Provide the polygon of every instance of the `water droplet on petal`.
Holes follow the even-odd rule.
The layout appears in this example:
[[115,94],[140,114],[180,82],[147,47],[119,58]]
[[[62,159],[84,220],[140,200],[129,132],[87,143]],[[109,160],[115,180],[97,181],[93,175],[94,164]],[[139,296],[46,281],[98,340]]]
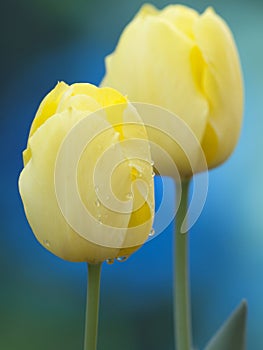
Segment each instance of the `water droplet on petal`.
[[114,262],[114,258],[110,258],[106,260],[106,263],[110,265],[112,265]]
[[153,227],[150,231],[149,235],[150,237],[154,236],[155,232],[154,228]]
[[48,240],[44,240],[43,242],[46,247],[50,247],[50,242]]
[[127,192],[126,198],[128,199],[132,199],[133,197],[133,195],[130,191],[128,194]]
[[128,257],[129,256],[124,256],[120,257],[117,257],[117,261],[119,262],[123,262],[127,261]]
[[153,165],[154,167],[154,161],[152,159],[150,163],[152,167]]
[[100,202],[98,198],[95,200],[95,205],[96,207],[100,207]]
[[100,214],[98,214],[97,217],[99,223],[102,223],[102,215]]

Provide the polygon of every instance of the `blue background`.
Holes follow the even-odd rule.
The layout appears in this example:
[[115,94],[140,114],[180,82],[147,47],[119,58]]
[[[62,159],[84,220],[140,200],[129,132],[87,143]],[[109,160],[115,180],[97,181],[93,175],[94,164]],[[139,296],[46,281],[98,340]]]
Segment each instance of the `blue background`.
[[[104,73],[104,56],[112,51],[123,28],[143,3],[139,0],[129,1],[112,0],[108,1],[68,0],[9,0],[1,3],[2,10],[1,51],[1,176],[0,295],[0,349],[7,350],[23,349],[32,350],[82,349],[83,325],[85,307],[86,265],[63,261],[49,253],[37,243],[26,220],[17,188],[17,180],[22,167],[21,153],[25,146],[30,125],[41,99],[60,79],[70,83],[82,81],[98,84]],[[249,308],[248,331],[248,350],[263,349],[263,223],[262,146],[263,116],[262,109],[263,75],[262,71],[263,53],[262,37],[263,33],[263,2],[259,0],[241,1],[196,1],[182,1],[200,11],[211,5],[229,24],[234,34],[240,52],[246,90],[245,113],[244,124],[239,144],[230,160],[219,168],[210,172],[210,183],[208,197],[203,213],[191,231],[190,239],[194,340],[195,346],[202,348],[222,322],[244,297],[248,300]],[[172,324],[172,268],[173,224],[164,233],[144,246],[126,262],[103,266],[99,349],[154,350],[173,349]],[[169,2],[159,0],[152,3],[161,8]],[[174,190],[171,182],[171,206]]]

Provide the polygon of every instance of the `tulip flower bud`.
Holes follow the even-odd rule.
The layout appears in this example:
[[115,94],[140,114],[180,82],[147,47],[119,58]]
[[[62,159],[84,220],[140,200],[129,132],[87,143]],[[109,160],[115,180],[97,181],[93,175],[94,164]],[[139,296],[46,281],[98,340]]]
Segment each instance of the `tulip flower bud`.
[[[243,91],[241,70],[237,50],[230,30],[225,22],[209,7],[201,16],[195,11],[187,7],[179,5],[171,5],[160,11],[150,5],[144,5],[139,12],[123,32],[115,51],[106,58],[106,74],[101,86],[110,86],[128,95],[130,101],[147,103],[160,106],[168,110],[183,120],[192,131],[202,147],[208,167],[213,168],[225,161],[232,153],[238,140],[242,123],[243,103]],[[183,157],[174,144],[170,143],[169,153],[175,162],[182,177],[192,176],[192,170],[181,157]],[[165,135],[156,133],[152,135],[149,131],[150,139],[157,143],[166,144]]]
[[59,257],[71,261],[83,261],[95,263],[128,256],[137,249],[146,241],[151,230],[154,212],[154,202],[151,158],[146,131],[141,119],[134,107],[118,92],[110,88],[98,88],[90,84],[74,84],[69,86],[61,81],[42,101],[31,127],[27,147],[23,154],[24,166],[19,179],[19,188],[27,218],[38,241],[46,248]]

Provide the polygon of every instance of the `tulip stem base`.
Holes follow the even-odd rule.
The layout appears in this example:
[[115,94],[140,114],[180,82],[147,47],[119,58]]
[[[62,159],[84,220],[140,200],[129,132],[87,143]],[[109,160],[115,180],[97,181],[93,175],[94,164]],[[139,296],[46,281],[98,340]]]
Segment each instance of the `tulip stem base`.
[[101,267],[101,263],[97,264],[88,264],[88,274],[87,297],[86,316],[85,329],[84,350],[96,350],[97,348],[98,321],[99,311],[100,286]]
[[175,265],[174,270],[175,275],[174,278],[174,311],[175,333],[176,350],[191,350],[192,343],[191,320],[190,294],[189,289],[188,253],[188,232],[184,233],[181,233],[182,224],[187,214],[189,181],[184,181],[181,185],[182,191],[181,198],[179,198],[179,184],[176,184],[177,192],[177,201],[181,201],[177,204],[179,204],[176,216],[175,241],[175,254],[174,261]]

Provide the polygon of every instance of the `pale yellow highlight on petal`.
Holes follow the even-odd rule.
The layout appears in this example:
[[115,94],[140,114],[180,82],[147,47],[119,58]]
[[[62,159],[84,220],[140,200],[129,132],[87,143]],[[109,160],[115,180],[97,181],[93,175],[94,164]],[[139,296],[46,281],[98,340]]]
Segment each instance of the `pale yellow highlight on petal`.
[[101,108],[101,105],[93,98],[89,96],[82,94],[84,95],[74,95],[62,101],[61,102],[58,107],[57,110],[58,113],[64,111],[69,108],[73,108],[79,111],[84,111],[82,112],[88,111],[93,112]]

